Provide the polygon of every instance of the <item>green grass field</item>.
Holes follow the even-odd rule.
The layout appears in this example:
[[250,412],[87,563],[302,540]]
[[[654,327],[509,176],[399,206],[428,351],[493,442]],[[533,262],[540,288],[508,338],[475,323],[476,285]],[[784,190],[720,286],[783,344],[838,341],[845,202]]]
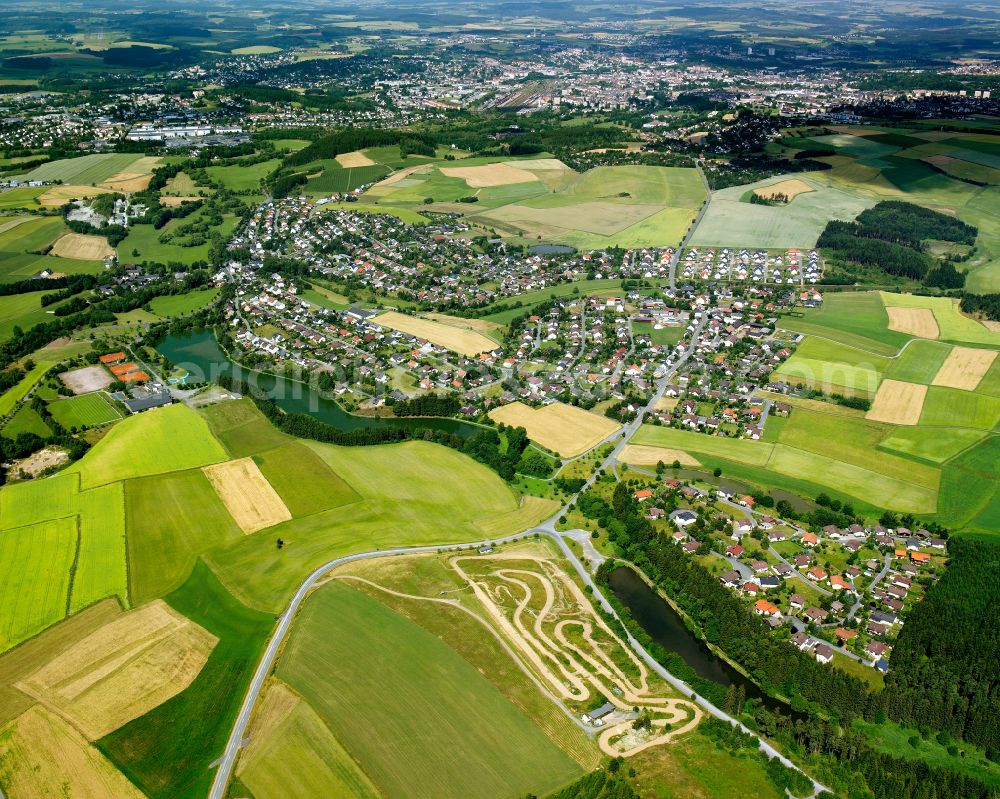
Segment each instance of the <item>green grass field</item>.
[[252,190],[259,190],[261,180],[275,170],[280,165],[280,160],[273,159],[248,166],[236,164],[227,166],[207,167],[206,171],[211,179],[221,183],[226,187],[235,191]]
[[885,373],[885,377],[900,381],[930,385],[952,348],[944,343],[936,341],[914,339],[898,357],[890,362],[889,366]]
[[228,401],[202,408],[201,412],[215,437],[221,442],[231,457],[238,458],[259,453],[293,443],[296,439],[282,433],[260,414],[249,399]]
[[773,377],[796,385],[800,383],[826,391],[865,396],[874,395],[889,363],[887,358],[832,341],[808,335],[791,357],[776,370]]
[[349,797],[353,799],[382,799],[381,795],[358,765],[344,749],[317,713],[305,702],[300,700],[291,713],[265,741],[244,756],[247,762],[241,762],[239,774],[241,782],[252,790],[255,799],[280,799],[287,796],[312,796]]
[[80,474],[82,487],[86,488],[119,480],[203,466],[225,460],[226,454],[219,443],[212,437],[205,420],[194,411],[181,404],[177,404],[145,412],[122,421],[90,451],[87,457],[70,467],[70,471]]
[[[814,496],[819,490],[830,489],[855,498],[870,506],[910,512],[933,513],[936,506],[938,472],[928,465],[907,462],[883,452],[879,468],[890,467],[898,476],[884,474],[867,467],[879,457],[849,443],[837,453],[852,460],[840,460],[825,454],[824,443],[830,443],[829,436],[817,436],[809,451],[788,444],[725,438],[672,428],[643,425],[632,439],[633,443],[679,449],[692,453],[704,462],[702,454],[747,467],[748,477],[758,484],[773,484],[804,496]],[[805,490],[801,487],[794,487],[784,479],[773,479],[768,472],[817,486],[817,490]],[[830,415],[827,427],[835,425],[835,419],[849,425],[853,417]],[[725,464],[722,471],[735,477],[741,476]],[[795,443],[800,443],[798,437],[789,432]],[[851,428],[841,431],[847,435]]]
[[894,355],[910,337],[905,334],[888,330],[888,317],[878,292],[826,292],[822,307],[804,310],[801,316],[783,316],[778,325],[785,329],[832,339],[846,345],[869,351],[877,355]]
[[323,195],[335,193],[346,193],[366,184],[374,182],[388,175],[389,171],[387,167],[379,165],[345,168],[334,160],[323,161],[324,170],[322,174],[309,180],[305,187],[305,193]]
[[129,554],[131,594],[137,603],[161,596],[179,587],[188,577],[200,553],[238,540],[243,534],[200,469],[188,470],[128,480],[125,485],[125,507]]
[[[198,221],[201,217],[202,211],[198,211],[186,219],[172,219],[160,230],[154,229],[152,225],[137,224],[130,227],[128,236],[118,245],[118,252],[125,258],[138,261],[147,260],[163,263],[176,262],[189,265],[197,261],[207,261],[210,246],[209,242],[196,246],[186,247],[176,243],[162,243],[158,240],[163,233],[171,233],[191,221]],[[222,224],[210,232],[218,233],[225,238],[229,237],[235,228],[238,220],[235,216],[225,215]],[[132,255],[136,250],[139,255]]]
[[23,433],[30,433],[45,438],[51,435],[52,431],[39,414],[30,405],[25,404],[13,415],[0,432],[5,437],[12,439]]
[[66,184],[95,184],[106,180],[118,172],[127,171],[129,166],[143,156],[138,154],[118,153],[88,154],[78,158],[56,160],[42,165],[23,176],[24,180],[61,181]]
[[[450,647],[412,622],[369,597],[336,582],[318,591],[304,607],[278,668],[278,674],[312,706],[387,799],[421,799],[428,796],[459,799],[489,799],[550,792],[578,776],[582,770],[493,685]],[[378,696],[391,697],[391,701],[371,701]],[[339,686],[335,692],[324,688],[330,684]]]
[[48,406],[48,410],[57,421],[66,428],[78,428],[98,426],[120,419],[120,414],[105,394],[101,392],[97,392],[67,399],[55,401]]
[[349,307],[346,297],[335,292],[313,283],[313,287],[302,291],[299,296],[303,299],[319,307],[331,310],[340,310]]
[[220,756],[263,645],[273,626],[273,617],[250,610],[235,600],[204,565],[199,563],[185,583],[165,598],[168,604],[219,639],[208,660],[194,681],[181,693],[97,742],[98,747],[137,785],[152,799],[206,796],[213,774],[208,765]]
[[20,382],[0,396],[0,416],[4,416],[10,413],[14,408],[43,377],[54,364],[47,361],[38,361],[32,370],[28,372]]
[[920,420],[920,426],[969,428],[991,430],[1000,422],[1000,398],[962,390],[932,385],[927,392]]
[[41,631],[66,616],[72,568],[76,554],[77,542],[77,528],[74,518],[65,518],[45,522],[28,528],[6,529],[0,537],[0,605],[3,609],[0,619],[0,651],[3,651]]
[[206,290],[196,290],[181,294],[156,297],[150,303],[151,311],[161,317],[172,317],[190,314],[207,306],[215,299],[219,291],[218,287],[213,287]]
[[878,446],[884,450],[914,457],[934,463],[943,463],[982,439],[986,435],[984,431],[955,428],[945,431],[936,428],[914,427],[898,427],[893,433],[882,440]]
[[[842,190],[826,186],[813,180],[811,174],[795,174],[768,178],[755,183],[732,187],[713,192],[708,208],[691,241],[694,246],[729,246],[763,248],[813,247],[829,219],[851,220],[873,203]],[[755,205],[740,200],[746,193],[778,182],[783,179],[800,180],[812,186],[813,191],[797,195],[786,206]]]
[[37,209],[41,207],[37,199],[49,189],[46,187],[26,187],[22,188],[10,189],[6,191],[0,192],[0,210],[23,209]]
[[[518,498],[492,471],[451,449],[416,441],[401,444],[346,448],[304,441],[362,500],[290,521],[274,527],[268,537],[245,536],[223,550],[206,553],[206,559],[228,587],[243,603],[265,610],[280,609],[303,573],[338,555],[396,544],[443,543],[481,540],[484,535],[476,525],[506,515],[510,528],[493,532],[496,536],[525,529],[543,518],[547,508],[538,508],[533,519],[509,513],[518,509]],[[280,536],[287,544],[279,551],[273,542]]]
[[261,471],[281,497],[294,517],[309,515],[358,501],[362,498],[324,462],[313,450],[301,443],[293,443],[283,447],[265,452],[254,458]]
[[129,604],[129,594],[127,582],[126,552],[125,501],[121,483],[114,483],[79,493],[77,500],[80,530],[80,548],[74,576],[70,605],[71,612],[75,612],[109,596],[117,596],[126,608]]

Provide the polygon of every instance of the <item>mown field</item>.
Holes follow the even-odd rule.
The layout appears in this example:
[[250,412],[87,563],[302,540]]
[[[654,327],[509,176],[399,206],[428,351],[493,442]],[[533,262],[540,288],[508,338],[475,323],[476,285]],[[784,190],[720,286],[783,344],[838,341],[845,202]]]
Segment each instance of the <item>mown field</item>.
[[[304,608],[278,668],[278,675],[305,698],[348,751],[363,764],[372,781],[388,799],[415,799],[426,796],[488,799],[552,791],[581,774],[580,767],[548,740],[536,726],[492,684],[446,644],[417,625],[369,597],[344,585],[332,584],[319,591]],[[338,686],[337,692],[324,689],[330,683]]]
[[75,427],[80,428],[97,426],[121,419],[119,412],[104,393],[97,392],[50,403],[47,408],[54,418],[67,429]]

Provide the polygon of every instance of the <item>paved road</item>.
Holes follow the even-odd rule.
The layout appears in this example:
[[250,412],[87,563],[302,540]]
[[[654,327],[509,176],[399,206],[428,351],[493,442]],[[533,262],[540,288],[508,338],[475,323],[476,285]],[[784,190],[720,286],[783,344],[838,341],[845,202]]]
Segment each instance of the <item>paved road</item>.
[[[575,494],[561,510],[536,528],[514,535],[464,544],[451,543],[416,547],[399,547],[353,554],[334,559],[315,569],[301,584],[281,617],[261,657],[229,736],[223,755],[216,761],[218,765],[209,794],[209,799],[223,799],[240,750],[243,746],[255,705],[301,604],[308,594],[329,571],[344,564],[365,559],[406,554],[430,553],[459,546],[470,547],[511,542],[542,533],[554,540],[602,608],[617,617],[616,613],[592,578],[590,573],[568,545],[563,535],[555,531],[555,522],[575,500]],[[627,633],[627,643],[653,670],[679,691],[688,696],[710,714],[740,727],[742,731],[758,738],[760,749],[770,758],[778,758],[786,767],[801,770],[758,735],[696,693],[657,662],[636,639]],[[625,429],[625,434],[609,456],[601,463],[601,468],[613,465],[620,451],[661,397],[670,377],[691,354],[705,321],[704,316],[693,333],[690,346],[658,383],[654,396]],[[827,789],[810,777],[816,794]],[[591,542],[586,536],[582,542],[585,554]],[[577,540],[580,530],[565,534]],[[597,474],[596,468],[586,485],[591,485]]]
[[689,243],[708,208],[711,199],[712,191],[700,164],[695,164],[706,191],[706,198],[682,241],[671,257],[669,264],[669,282],[670,290],[674,292],[676,285],[676,268],[682,253],[689,245]]

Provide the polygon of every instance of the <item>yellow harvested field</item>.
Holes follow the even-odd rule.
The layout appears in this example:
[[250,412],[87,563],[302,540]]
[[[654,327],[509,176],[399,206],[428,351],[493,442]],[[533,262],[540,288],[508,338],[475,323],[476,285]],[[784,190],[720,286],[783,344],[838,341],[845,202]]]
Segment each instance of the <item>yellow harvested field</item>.
[[17,688],[68,720],[90,740],[96,740],[163,703],[186,688],[200,672],[217,641],[216,637],[178,613],[159,599],[108,623],[62,652],[32,674],[15,684]]
[[101,260],[107,257],[115,255],[115,249],[109,245],[106,236],[86,235],[74,233],[67,233],[57,240],[50,251],[50,255],[79,260]]
[[488,336],[502,330],[503,325],[483,319],[457,317],[439,313],[425,313],[422,317],[451,326],[475,331]]
[[518,401],[490,411],[489,416],[496,422],[516,427],[525,427],[529,437],[543,447],[566,457],[575,456],[590,449],[620,429],[620,425],[609,418],[585,411],[577,407],[557,402],[535,409]]
[[997,356],[997,351],[956,346],[951,350],[931,383],[936,386],[944,386],[971,391],[975,390],[992,365]]
[[153,175],[146,173],[139,173],[132,171],[123,171],[115,174],[106,180],[97,185],[101,187],[124,193],[129,192],[136,192],[145,190],[149,185]]
[[895,331],[918,337],[930,339],[938,339],[940,334],[938,324],[931,309],[923,308],[886,307],[889,320],[889,329]]
[[790,179],[756,189],[754,192],[757,196],[767,199],[773,199],[776,195],[781,194],[785,195],[789,200],[793,199],[797,195],[814,191],[813,187],[801,180],[797,179]]
[[38,198],[41,205],[47,207],[59,207],[71,200],[88,198],[111,192],[113,190],[94,186],[74,185],[53,186]]
[[264,476],[255,462],[250,457],[204,467],[203,470],[229,512],[243,532],[249,534],[292,518],[291,514],[281,498]]
[[383,187],[388,187],[416,173],[429,171],[431,167],[425,164],[421,164],[403,169],[398,171],[376,184],[369,191]]
[[19,799],[106,799],[144,799],[144,795],[71,725],[41,706],[34,706],[0,730],[0,784],[7,796]]
[[368,166],[373,166],[376,162],[371,159],[359,150],[347,153],[343,153],[336,156],[336,160],[343,168],[350,168]]
[[414,317],[396,312],[386,312],[371,320],[376,324],[420,338],[467,356],[474,356],[497,348],[498,344],[476,331],[457,327],[429,319]]
[[918,425],[928,386],[887,379],[880,385],[870,409],[866,414],[866,419],[900,425]]
[[675,397],[668,397],[664,396],[659,398],[655,406],[655,410],[659,412],[668,412],[673,410],[679,403],[679,398]]
[[497,163],[472,167],[439,167],[441,173],[447,176],[463,179],[470,188],[482,188],[515,184],[536,181],[540,179],[531,172],[521,168],[512,166],[507,163]]
[[654,465],[662,461],[669,466],[676,460],[684,467],[696,467],[701,466],[701,462],[682,450],[653,446],[628,444],[623,449],[618,458],[623,463],[634,465]]

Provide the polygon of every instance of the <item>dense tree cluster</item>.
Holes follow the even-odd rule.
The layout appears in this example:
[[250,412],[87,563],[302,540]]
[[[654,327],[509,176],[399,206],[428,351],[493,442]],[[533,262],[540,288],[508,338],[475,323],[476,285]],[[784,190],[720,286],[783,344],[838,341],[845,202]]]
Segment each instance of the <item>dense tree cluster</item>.
[[880,704],[891,718],[910,724],[922,724],[984,747],[997,758],[1000,753],[1000,618],[996,611],[1000,601],[1000,542],[956,536],[949,543],[951,561],[943,576],[910,613],[893,649],[892,666]]
[[993,293],[984,295],[970,294],[966,294],[962,297],[960,306],[963,313],[981,315],[990,320],[1000,320],[1000,293]]
[[426,395],[396,402],[392,406],[393,414],[400,417],[451,417],[459,411],[459,401],[456,397],[431,393]]
[[[639,795],[620,771],[622,763],[619,758],[611,761],[607,769],[601,769],[588,773],[572,784],[549,796],[548,799],[639,799]],[[535,799],[534,795],[528,795],[527,799]]]

